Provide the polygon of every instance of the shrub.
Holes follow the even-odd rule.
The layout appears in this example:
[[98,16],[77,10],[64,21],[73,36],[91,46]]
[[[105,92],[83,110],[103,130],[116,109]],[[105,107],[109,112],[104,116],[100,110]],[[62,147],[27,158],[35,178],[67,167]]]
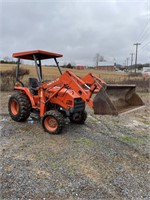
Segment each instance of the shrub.
[[[1,71],[0,74],[1,77],[0,82],[1,91],[9,91],[13,90],[16,80],[16,70],[14,67],[13,69],[4,71]],[[25,69],[20,69],[19,72],[19,78],[20,80],[23,79],[24,76],[29,74],[29,70]]]
[[137,90],[139,90],[140,92],[141,88],[143,92],[146,92],[150,90],[150,78],[146,80],[142,79],[127,79],[122,82],[124,84],[135,84],[137,86]]
[[128,78],[125,78],[121,80],[116,82],[116,80],[112,80],[107,82],[109,84],[127,84],[136,85],[137,89],[137,91],[149,92],[150,90],[150,78],[146,79],[134,77],[133,76],[131,80],[131,77],[126,77]]
[[129,78],[134,77],[142,77],[143,76],[141,72],[136,72],[138,73],[133,72],[131,73],[129,73],[128,76]]

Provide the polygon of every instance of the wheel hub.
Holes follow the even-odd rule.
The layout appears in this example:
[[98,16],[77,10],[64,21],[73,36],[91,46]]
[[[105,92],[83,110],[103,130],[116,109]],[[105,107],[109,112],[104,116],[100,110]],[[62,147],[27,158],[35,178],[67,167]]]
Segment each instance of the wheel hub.
[[56,119],[55,118],[51,116],[47,116],[44,121],[45,127],[50,131],[55,131],[58,127],[58,123]]
[[11,104],[11,111],[13,115],[17,115],[19,110],[19,106],[18,102],[14,99]]
[[50,119],[49,121],[49,125],[54,128],[55,127],[57,126],[57,123],[55,119]]

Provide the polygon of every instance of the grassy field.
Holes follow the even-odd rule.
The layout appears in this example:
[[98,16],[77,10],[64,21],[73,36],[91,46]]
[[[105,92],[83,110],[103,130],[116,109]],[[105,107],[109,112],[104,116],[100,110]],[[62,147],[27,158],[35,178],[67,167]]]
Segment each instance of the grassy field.
[[[122,73],[118,72],[98,71],[100,70],[90,69],[81,70],[73,69],[69,69],[70,70],[77,75],[81,77],[83,77],[87,74],[89,73],[93,73],[97,75],[97,76],[101,78],[105,81],[108,82],[108,81],[119,82],[127,78],[128,76],[128,74],[123,72]],[[58,67],[43,67],[43,76],[45,80],[51,80],[56,78],[60,76],[60,74],[57,68]],[[36,77],[36,70],[34,66],[26,65],[21,65],[21,68],[28,69],[30,72],[29,77]],[[9,69],[15,68],[15,64],[0,64],[0,71],[11,70]],[[61,68],[62,72],[64,72],[68,69]]]
[[[82,70],[73,69],[61,68],[62,72],[66,72],[64,71],[68,70],[72,71],[75,74],[80,77],[84,77],[85,76],[89,73],[93,73],[104,81],[109,84],[135,84],[137,87],[139,91],[150,91],[150,80],[148,79],[144,79],[142,75],[143,74],[137,73],[138,74],[113,71],[104,71],[92,69],[88,69]],[[55,67],[51,67],[43,66],[42,70],[43,72],[43,80],[48,80],[52,81],[60,76],[59,70]],[[4,75],[3,77],[1,76],[0,84],[1,90],[5,91],[12,90],[16,81],[15,77],[6,76]],[[29,74],[19,79],[25,84],[23,85],[28,86],[29,82],[29,78],[34,77],[32,78],[37,78],[36,70],[35,66],[31,65],[22,65],[21,64],[20,69],[24,69],[29,70]],[[8,70],[10,71],[16,67],[15,64],[0,64],[0,72],[6,71]]]

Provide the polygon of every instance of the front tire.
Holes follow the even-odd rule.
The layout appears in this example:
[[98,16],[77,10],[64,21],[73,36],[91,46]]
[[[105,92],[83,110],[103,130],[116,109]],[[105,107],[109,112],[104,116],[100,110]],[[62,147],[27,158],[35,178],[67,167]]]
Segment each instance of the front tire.
[[17,92],[18,93],[14,93],[10,98],[8,103],[8,107],[9,113],[12,119],[15,121],[19,122],[24,121],[30,116],[31,108],[31,104],[29,99],[25,93]]
[[45,131],[51,134],[59,134],[62,130],[62,129],[64,126],[64,120],[63,116],[60,112],[52,110],[51,111],[47,111],[42,118],[42,125]]
[[70,122],[78,124],[83,124],[85,121],[87,117],[87,113],[88,112],[84,111],[81,113],[75,113],[69,117],[70,121]]

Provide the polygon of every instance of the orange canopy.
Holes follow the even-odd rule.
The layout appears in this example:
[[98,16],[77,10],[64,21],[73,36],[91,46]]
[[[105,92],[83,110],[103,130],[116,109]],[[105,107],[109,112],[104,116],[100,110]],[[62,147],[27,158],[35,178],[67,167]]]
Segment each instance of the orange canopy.
[[13,56],[15,58],[25,59],[30,60],[34,60],[33,55],[35,55],[38,61],[39,60],[48,59],[52,58],[63,57],[63,55],[61,54],[56,53],[52,52],[49,52],[41,50],[35,50],[31,51],[21,52],[13,53],[12,57]]

